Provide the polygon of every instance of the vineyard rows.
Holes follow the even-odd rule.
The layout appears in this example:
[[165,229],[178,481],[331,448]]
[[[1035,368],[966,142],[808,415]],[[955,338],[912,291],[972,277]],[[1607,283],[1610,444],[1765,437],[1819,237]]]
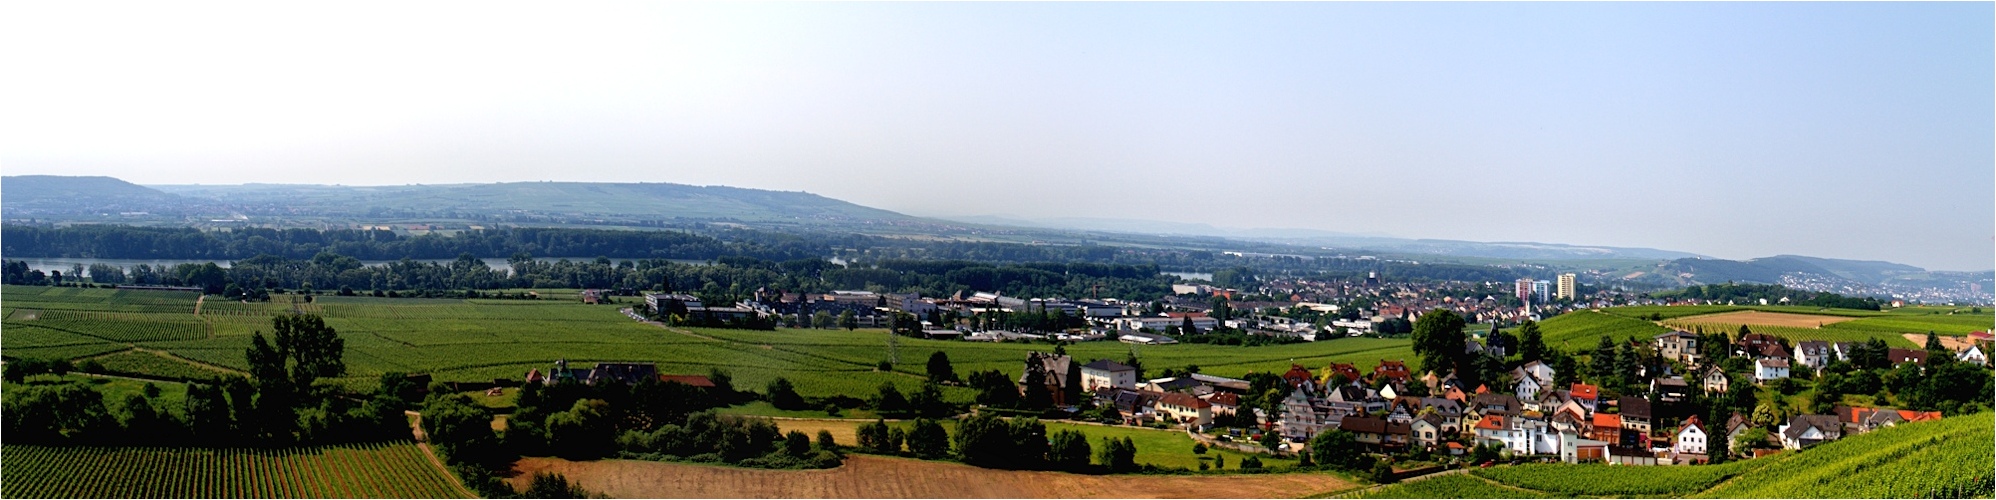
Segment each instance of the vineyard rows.
[[5,482],[0,484],[0,495],[9,498],[463,498],[465,493],[415,445],[407,443],[375,443],[279,449],[243,449],[55,447],[8,445],[0,456],[0,468],[5,470]]
[[1344,498],[1389,499],[1461,498],[1501,499],[1534,498],[1547,498],[1551,496],[1540,492],[1505,487],[1469,474],[1456,473],[1398,483],[1375,490],[1346,494]]
[[1694,494],[1753,467],[1768,463],[1764,461],[1737,461],[1721,465],[1656,467],[1643,469],[1641,474],[1631,474],[1627,467],[1598,464],[1531,464],[1475,470],[1473,474],[1503,484],[1562,495],[1583,496],[1680,496]]
[[1772,457],[1782,459],[1731,480],[1699,496],[1723,498],[1780,497],[1904,498],[1909,497],[1988,497],[1993,493],[1991,464],[1996,462],[1996,450],[1989,445],[1996,436],[1988,412],[1971,415],[1950,417],[1937,422],[1903,424]]

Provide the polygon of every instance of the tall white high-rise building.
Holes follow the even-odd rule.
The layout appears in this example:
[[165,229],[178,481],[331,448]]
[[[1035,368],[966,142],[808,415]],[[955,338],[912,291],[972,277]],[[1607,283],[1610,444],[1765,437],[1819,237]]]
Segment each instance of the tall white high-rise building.
[[1564,299],[1571,299],[1576,298],[1577,290],[1576,275],[1573,273],[1563,273],[1558,276],[1557,289],[1557,298]]
[[1537,280],[1532,282],[1532,293],[1538,303],[1546,303],[1551,301],[1552,289],[1552,282],[1545,280]]

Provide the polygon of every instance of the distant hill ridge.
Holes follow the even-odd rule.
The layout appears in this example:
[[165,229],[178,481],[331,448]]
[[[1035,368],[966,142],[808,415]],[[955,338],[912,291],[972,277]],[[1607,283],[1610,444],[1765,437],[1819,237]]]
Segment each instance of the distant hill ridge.
[[[738,222],[766,227],[845,231],[874,227],[907,225],[919,232],[948,228],[963,230],[962,224],[902,214],[804,192],[661,183],[535,182],[382,186],[301,185],[279,184],[141,186],[110,177],[28,175],[0,177],[0,208],[10,218],[68,216],[77,221],[118,222],[117,213],[143,212],[170,217],[152,222],[175,224],[183,216],[194,219],[242,214],[254,217],[314,216],[377,219],[466,219],[529,223],[566,222],[615,225],[641,221]],[[971,225],[1051,228],[1060,232],[1170,233],[1366,252],[1519,260],[1634,259],[1659,262],[1649,279],[1676,285],[1734,281],[1779,284],[1785,276],[1806,275],[1870,284],[1934,279],[1923,269],[1902,264],[1782,255],[1745,261],[1731,261],[1666,250],[1521,242],[1481,242],[1402,238],[1292,229],[1224,229],[1198,224],[1074,217],[1035,221],[984,216]]]
[[29,216],[45,214],[145,212],[166,213],[180,213],[205,204],[198,200],[192,200],[111,177],[99,176],[72,176],[24,175],[0,177],[0,209],[4,209],[11,216]]
[[238,205],[284,205],[332,215],[354,215],[376,210],[420,212],[498,212],[517,211],[661,218],[734,219],[753,221],[811,219],[817,218],[899,220],[914,219],[902,214],[863,206],[810,193],[662,183],[515,182],[504,183],[384,186],[342,186],[255,184],[224,186],[194,185],[161,185],[158,189],[183,196],[210,199]]

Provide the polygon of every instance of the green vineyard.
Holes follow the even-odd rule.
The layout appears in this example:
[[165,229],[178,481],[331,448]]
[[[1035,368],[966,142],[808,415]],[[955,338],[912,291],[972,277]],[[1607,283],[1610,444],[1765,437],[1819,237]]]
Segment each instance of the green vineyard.
[[281,449],[240,449],[56,447],[9,445],[0,451],[0,495],[9,498],[464,498],[470,495],[412,443],[375,443],[367,444]]

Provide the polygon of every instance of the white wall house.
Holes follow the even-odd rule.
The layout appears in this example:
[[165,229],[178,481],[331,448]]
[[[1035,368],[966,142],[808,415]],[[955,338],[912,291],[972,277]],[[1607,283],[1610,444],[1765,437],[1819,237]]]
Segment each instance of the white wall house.
[[1694,420],[1688,422],[1678,431],[1674,448],[1679,454],[1706,454],[1708,435],[1700,425]]
[[1769,358],[1760,360],[1756,364],[1756,381],[1762,383],[1777,379],[1789,377],[1789,363],[1785,360]]
[[1117,388],[1134,390],[1136,386],[1134,368],[1120,363],[1108,360],[1099,360],[1082,366],[1082,389],[1093,391],[1102,388]]

